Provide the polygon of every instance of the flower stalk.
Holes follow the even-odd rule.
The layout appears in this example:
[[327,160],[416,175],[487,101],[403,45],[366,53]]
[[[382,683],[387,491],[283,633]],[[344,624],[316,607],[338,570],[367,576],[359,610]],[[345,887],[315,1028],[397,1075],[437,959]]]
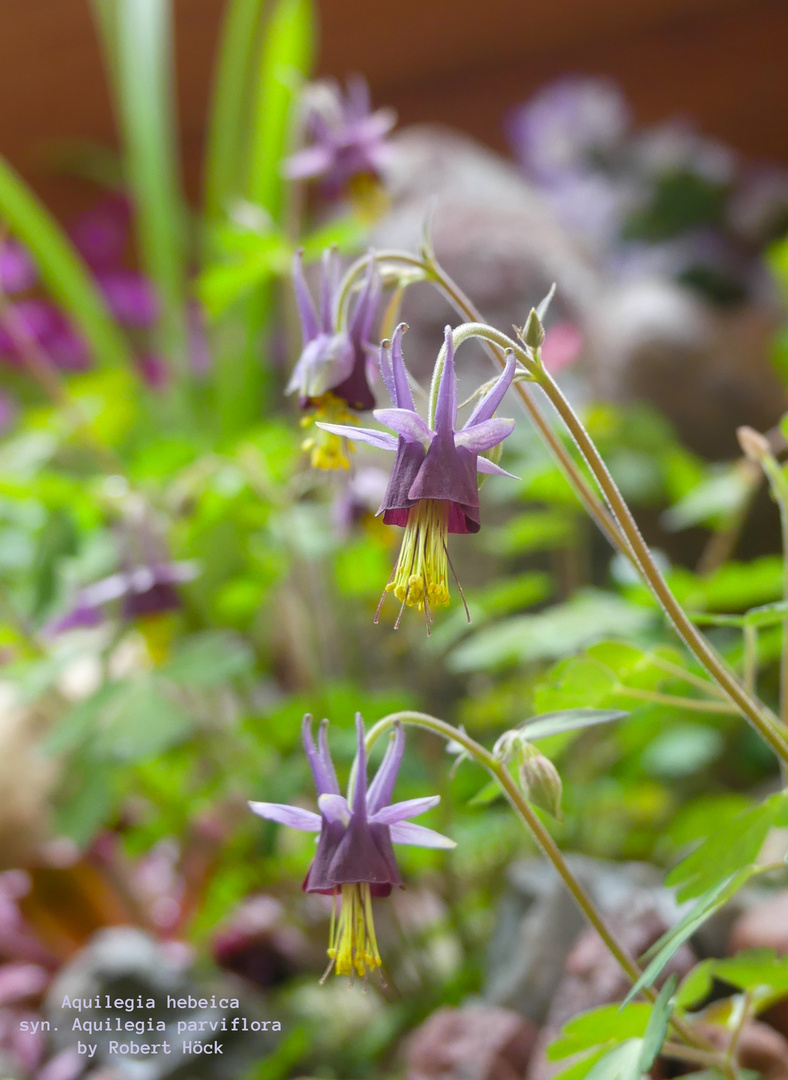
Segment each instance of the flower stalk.
[[[461,730],[429,714],[413,711],[401,711],[385,717],[372,726],[366,736],[366,748],[368,754],[376,740],[395,725],[415,726],[434,733],[453,743],[459,744],[467,755],[486,770],[500,786],[512,809],[525,825],[566,886],[578,907],[629,979],[634,983],[643,975],[640,968],[611,930],[586,889],[572,872],[560,849],[511,776],[504,760],[497,757]],[[698,1054],[703,1054],[707,1062],[716,1066],[726,1076],[731,1076],[730,1067],[725,1055],[717,1053],[712,1045],[679,1015],[672,1014],[670,1022],[675,1031],[688,1045],[685,1060],[696,1063]],[[652,1004],[658,996],[650,986],[641,991]],[[682,1057],[684,1047],[673,1043],[671,1056]]]

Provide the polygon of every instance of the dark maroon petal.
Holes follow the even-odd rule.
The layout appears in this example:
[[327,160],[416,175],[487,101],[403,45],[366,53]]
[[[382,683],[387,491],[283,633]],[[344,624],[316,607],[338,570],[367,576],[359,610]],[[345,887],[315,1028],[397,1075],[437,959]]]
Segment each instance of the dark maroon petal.
[[382,519],[385,524],[397,526],[404,528],[407,525],[410,509],[401,509],[384,510]]
[[366,354],[364,349],[354,344],[354,359],[352,372],[348,378],[336,386],[331,388],[331,392],[337,397],[343,400],[352,408],[358,411],[368,411],[374,409],[376,402],[368,383]]
[[[403,526],[407,524],[408,510],[419,500],[411,497],[409,493],[424,462],[427,453],[421,444],[409,442],[399,436],[396,455],[389,482],[379,512],[384,511],[384,523]],[[395,511],[404,511],[404,516],[391,513]]]
[[390,831],[384,826],[372,825],[354,812],[328,869],[328,878],[336,885],[365,882],[370,884],[387,885],[400,884],[400,877],[393,855],[386,850],[386,843],[381,834]]
[[130,621],[136,618],[158,614],[180,609],[182,605],[177,589],[170,583],[165,581],[157,581],[148,589],[137,592],[129,592],[124,596],[122,604],[122,617]]
[[480,530],[479,511],[479,506],[462,505],[455,503],[449,503],[448,532],[462,534],[476,533]]
[[334,891],[338,883],[332,875],[330,869],[342,841],[346,833],[345,827],[339,823],[330,823],[324,816],[315,855],[302,886],[304,892],[313,892],[330,893]]
[[442,500],[473,508],[479,506],[477,471],[476,467],[477,455],[462,447],[455,447],[452,433],[440,432],[434,439],[408,493],[409,498],[418,500],[425,499]]

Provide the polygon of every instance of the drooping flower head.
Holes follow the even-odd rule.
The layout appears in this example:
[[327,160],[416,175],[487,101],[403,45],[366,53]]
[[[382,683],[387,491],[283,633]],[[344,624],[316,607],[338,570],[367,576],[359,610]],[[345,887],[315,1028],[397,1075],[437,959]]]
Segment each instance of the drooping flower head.
[[382,375],[395,408],[376,410],[373,416],[396,433],[319,423],[327,431],[397,453],[389,482],[380,510],[385,523],[406,528],[397,566],[386,590],[392,592],[404,604],[425,611],[429,631],[432,609],[449,603],[447,533],[476,533],[480,527],[478,473],[512,476],[481,454],[502,442],[513,431],[514,421],[493,416],[514,377],[516,364],[513,354],[508,355],[504,371],[478,403],[463,427],[457,428],[458,403],[452,331],[447,325],[445,332],[445,360],[438,387],[433,427],[429,426],[416,411],[400,346],[405,324],[398,325],[391,343],[383,342],[380,357]]
[[[298,392],[301,407],[315,409],[315,416],[305,418],[307,425],[315,419],[353,421],[349,409],[360,411],[373,409],[375,402],[368,380],[367,371],[370,336],[380,297],[381,285],[374,261],[370,259],[368,271],[345,328],[339,328],[337,308],[339,281],[338,255],[334,249],[323,254],[319,306],[315,305],[304,277],[301,251],[296,254],[293,265],[293,279],[303,338],[302,350],[286,389],[287,393]],[[314,433],[307,440],[303,447],[311,451],[312,466],[327,469],[349,467],[346,444],[339,438]]]
[[357,76],[349,78],[345,94],[336,83],[329,82],[313,85],[307,104],[306,129],[310,144],[289,158],[284,167],[285,175],[293,179],[321,178],[328,197],[337,197],[354,179],[368,177],[379,178],[388,154],[386,138],[397,120],[394,112],[388,108],[372,112],[368,85],[362,77]]
[[328,972],[333,968],[338,975],[363,976],[381,966],[372,915],[371,898],[389,896],[393,886],[403,885],[391,844],[396,843],[439,848],[454,848],[454,842],[434,831],[408,821],[438,804],[439,795],[391,803],[393,789],[404,752],[404,732],[398,723],[377,773],[368,786],[364,726],[361,714],[356,714],[357,751],[346,799],[341,794],[326,738],[327,720],[320,725],[317,747],[312,736],[312,716],[305,715],[302,730],[304,747],[318,794],[318,813],[285,804],[250,802],[250,807],[258,816],[304,831],[318,832],[317,848],[303,884],[304,891],[328,894],[334,898]]

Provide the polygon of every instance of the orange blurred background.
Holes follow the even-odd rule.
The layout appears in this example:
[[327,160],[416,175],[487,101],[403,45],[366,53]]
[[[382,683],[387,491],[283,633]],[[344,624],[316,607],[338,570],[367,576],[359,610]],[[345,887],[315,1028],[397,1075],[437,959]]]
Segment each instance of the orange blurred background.
[[[501,149],[504,145],[501,124],[505,110],[557,75],[573,72],[612,76],[620,83],[639,121],[648,123],[678,115],[691,117],[699,129],[754,158],[788,163],[788,62],[788,5],[782,0],[518,0],[378,0],[320,0],[319,73],[341,77],[359,70],[370,81],[375,105],[393,104],[403,124],[426,121],[444,122]],[[0,7],[0,148],[61,215],[84,200],[84,184],[51,175],[51,147],[66,140],[113,141],[113,124],[87,0],[4,0]],[[187,188],[196,193],[205,110],[223,0],[175,0],[179,106]]]

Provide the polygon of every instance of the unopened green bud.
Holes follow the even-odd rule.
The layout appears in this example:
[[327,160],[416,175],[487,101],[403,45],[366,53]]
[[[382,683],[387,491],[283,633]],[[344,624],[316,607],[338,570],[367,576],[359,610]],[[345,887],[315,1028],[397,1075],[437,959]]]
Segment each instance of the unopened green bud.
[[532,745],[524,745],[521,749],[521,755],[519,767],[519,781],[526,798],[529,802],[542,809],[558,820],[563,820],[561,806],[563,789],[561,778],[554,764]]
[[542,322],[536,309],[532,308],[520,334],[521,338],[526,346],[535,351],[540,349],[545,339],[545,332]]

